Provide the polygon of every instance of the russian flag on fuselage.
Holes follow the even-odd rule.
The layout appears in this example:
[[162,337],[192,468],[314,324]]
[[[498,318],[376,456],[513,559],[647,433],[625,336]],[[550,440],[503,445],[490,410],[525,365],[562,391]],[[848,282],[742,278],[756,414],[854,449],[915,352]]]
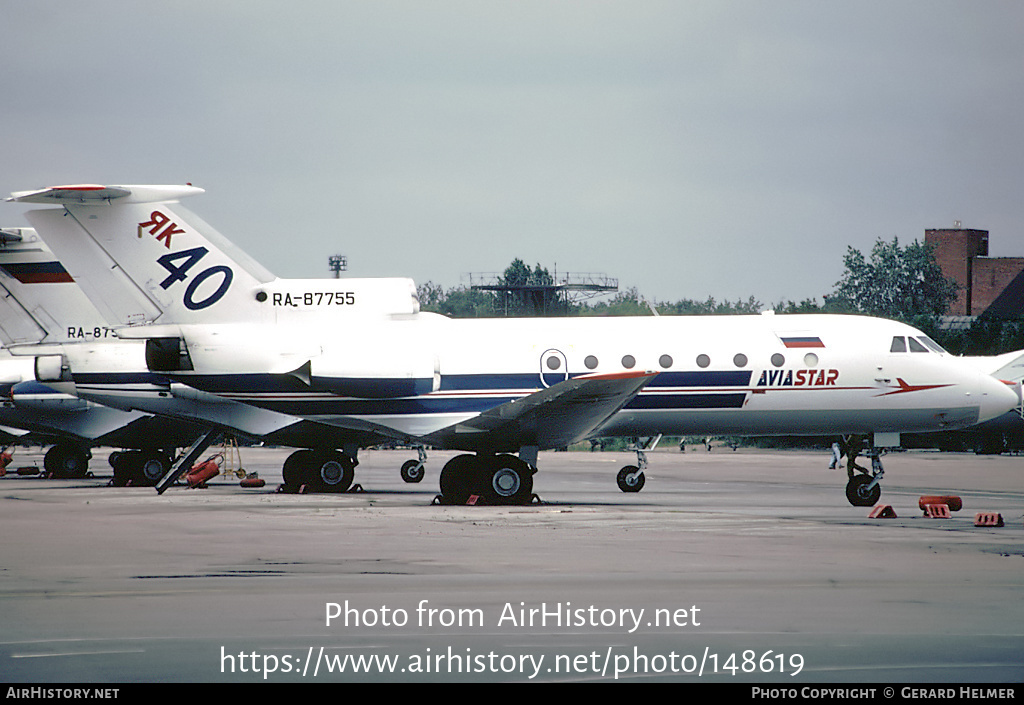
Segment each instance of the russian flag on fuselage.
[[819,337],[815,336],[779,336],[786,348],[824,348],[825,346]]

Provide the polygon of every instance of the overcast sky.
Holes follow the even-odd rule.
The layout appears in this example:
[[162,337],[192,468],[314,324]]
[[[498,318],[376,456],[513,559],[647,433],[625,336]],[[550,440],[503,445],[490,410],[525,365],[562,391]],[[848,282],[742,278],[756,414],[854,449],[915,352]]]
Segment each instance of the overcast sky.
[[[991,230],[991,255],[1024,256],[1024,4],[1015,1],[754,2],[534,1],[258,2],[0,1],[0,193],[68,183],[193,183],[207,192],[184,203],[281,277],[326,277],[328,255],[347,254],[351,276],[405,276],[455,287],[467,272],[502,270],[515,257],[562,272],[601,271],[657,300],[756,297],[765,303],[822,296],[839,280],[847,244],[867,252],[877,237],[911,242],[928,228],[964,226]],[[23,205],[2,204],[2,226],[23,225]]]

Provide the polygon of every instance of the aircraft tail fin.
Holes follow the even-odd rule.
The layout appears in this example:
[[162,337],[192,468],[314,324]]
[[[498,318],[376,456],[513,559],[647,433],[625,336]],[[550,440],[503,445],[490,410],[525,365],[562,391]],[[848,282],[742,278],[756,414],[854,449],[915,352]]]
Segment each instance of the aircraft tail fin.
[[110,323],[95,307],[54,254],[31,228],[0,229],[0,237],[5,237],[3,246],[0,246],[0,340],[6,347],[44,342],[49,343],[96,341],[115,337]]
[[275,279],[272,274],[238,249],[204,221],[177,203],[180,198],[204,192],[192,186],[116,186],[80,185],[13,193],[10,201],[58,205],[64,208],[29,211],[26,217],[88,295],[110,319],[127,326],[158,320],[162,323],[215,323],[246,318],[246,309],[256,306],[254,290]]

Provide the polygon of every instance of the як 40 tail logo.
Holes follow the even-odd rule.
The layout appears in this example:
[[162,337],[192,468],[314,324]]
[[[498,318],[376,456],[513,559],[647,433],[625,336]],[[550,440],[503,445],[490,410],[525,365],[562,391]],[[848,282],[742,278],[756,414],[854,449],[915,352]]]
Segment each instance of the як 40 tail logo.
[[[183,305],[190,310],[199,310],[204,309],[218,302],[226,293],[233,279],[233,270],[225,265],[215,265],[201,271],[193,277],[186,287],[183,296]],[[157,263],[166,269],[169,274],[160,284],[161,288],[166,290],[176,283],[190,278],[188,273],[210,251],[202,246],[166,254],[157,259]],[[153,211],[149,221],[138,224],[137,234],[140,239],[143,233],[146,228],[159,241],[163,241],[168,250],[171,246],[171,237],[176,234],[184,234],[169,217],[159,211]],[[221,275],[220,283],[215,290],[204,298],[197,301],[194,294],[207,279]]]

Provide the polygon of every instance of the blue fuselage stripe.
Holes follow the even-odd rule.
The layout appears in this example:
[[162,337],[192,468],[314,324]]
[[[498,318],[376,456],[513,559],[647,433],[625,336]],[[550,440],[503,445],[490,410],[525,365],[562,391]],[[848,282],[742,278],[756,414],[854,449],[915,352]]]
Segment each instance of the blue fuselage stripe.
[[[179,376],[181,381],[204,391],[237,401],[296,416],[343,415],[403,415],[457,413],[478,413],[537,391],[540,379],[538,374],[476,374],[443,376],[439,392],[395,398],[389,396],[396,388],[409,385],[409,380],[374,380],[382,392],[379,398],[349,396],[331,391],[352,386],[353,379],[334,379],[311,386],[291,375],[244,374],[238,375],[186,375]],[[741,407],[748,391],[735,389],[749,386],[752,375],[751,371],[731,371],[661,372],[641,394],[626,405],[625,409],[721,409]],[[125,387],[132,384],[166,382],[166,377],[149,373],[91,373],[74,377],[77,383],[90,386],[105,385]]]

